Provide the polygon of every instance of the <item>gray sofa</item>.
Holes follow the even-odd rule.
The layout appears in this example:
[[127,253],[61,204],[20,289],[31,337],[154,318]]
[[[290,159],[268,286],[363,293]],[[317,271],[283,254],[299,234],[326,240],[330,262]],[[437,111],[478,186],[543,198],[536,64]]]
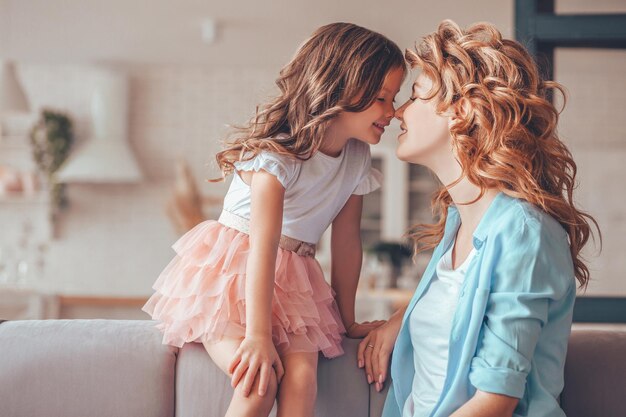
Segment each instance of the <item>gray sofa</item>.
[[[45,321],[9,321],[0,323],[0,416],[5,417],[149,417],[223,417],[231,395],[229,380],[216,368],[200,344],[188,344],[179,349],[161,345],[161,336],[150,321],[91,320],[49,320]],[[569,417],[626,417],[626,331],[575,331],[571,338],[566,369],[566,386],[562,396],[563,407]],[[367,385],[361,370],[356,367],[356,348],[359,341],[347,339],[343,344],[347,355],[331,360],[321,360],[319,371],[319,385],[316,417],[380,417],[385,394],[378,393]]]

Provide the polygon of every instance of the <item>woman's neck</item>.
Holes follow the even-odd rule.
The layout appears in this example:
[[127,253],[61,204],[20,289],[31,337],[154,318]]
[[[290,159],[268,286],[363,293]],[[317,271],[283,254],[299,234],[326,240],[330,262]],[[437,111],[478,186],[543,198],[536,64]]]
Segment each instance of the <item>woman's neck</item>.
[[450,195],[455,204],[460,216],[462,226],[464,230],[464,235],[472,235],[487,210],[498,193],[497,189],[486,189],[484,194],[480,197],[480,187],[470,183],[467,178],[463,178],[460,182],[449,190]]
[[[497,189],[490,188],[485,190],[485,193],[479,198],[481,190],[478,186],[472,183],[464,176],[460,181],[450,188],[448,191],[459,213],[463,230],[465,236],[472,235],[474,231],[493,200],[498,193]],[[453,163],[448,162],[439,165],[441,168],[435,167],[431,168],[435,173],[443,184],[452,184],[462,175],[461,165],[455,159]]]

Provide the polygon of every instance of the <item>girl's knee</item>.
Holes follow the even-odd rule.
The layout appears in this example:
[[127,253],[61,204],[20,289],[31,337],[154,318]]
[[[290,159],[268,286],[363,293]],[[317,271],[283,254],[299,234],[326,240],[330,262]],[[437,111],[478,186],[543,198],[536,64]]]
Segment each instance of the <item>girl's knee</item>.
[[277,395],[278,385],[275,372],[271,371],[267,387],[265,390],[265,394],[261,396],[258,392],[259,391],[260,379],[258,373],[256,377],[251,390],[247,397],[244,397],[243,388],[243,383],[239,383],[235,390],[235,395],[239,398],[239,402],[247,404],[252,409],[268,409],[268,413],[273,405]]
[[317,385],[317,367],[307,363],[303,363],[289,368],[285,370],[285,376],[283,377],[283,381],[287,380],[290,386],[303,388],[303,389],[316,391]]

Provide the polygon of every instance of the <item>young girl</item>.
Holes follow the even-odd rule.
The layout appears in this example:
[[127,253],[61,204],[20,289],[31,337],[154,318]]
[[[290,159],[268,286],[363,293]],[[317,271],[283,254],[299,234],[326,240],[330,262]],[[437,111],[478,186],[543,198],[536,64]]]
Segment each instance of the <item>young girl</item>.
[[[214,362],[228,375],[235,390],[226,416],[267,416],[278,398],[278,416],[312,416],[316,394],[316,372],[319,351],[329,358],[342,354],[341,339],[344,332],[350,337],[362,337],[381,323],[355,323],[354,300],[361,262],[360,219],[363,195],[379,187],[379,173],[371,168],[369,145],[377,144],[395,112],[393,102],[405,75],[405,65],[400,49],[384,36],[352,24],[338,23],[321,27],[300,47],[292,61],[283,68],[276,82],[281,94],[264,107],[227,147],[216,156],[224,175],[234,173],[234,177],[224,201],[224,209],[218,221],[205,221],[184,235],[174,246],[178,256],[168,265],[154,285],[156,292],[143,308],[160,322],[165,342],[179,347],[188,342],[202,342]],[[332,289],[326,282],[315,258],[315,244],[332,222]]]
[[392,349],[391,384],[384,408],[383,417],[445,417],[565,416],[557,401],[564,384],[564,366],[577,283],[583,288],[589,280],[589,271],[579,253],[589,238],[592,219],[573,205],[576,166],[569,152],[557,135],[558,112],[548,97],[548,89],[562,90],[557,83],[542,80],[530,55],[519,43],[506,39],[490,24],[477,24],[464,31],[451,21],[444,21],[436,32],[426,37],[414,52],[406,51],[409,64],[422,70],[414,84],[412,98],[395,112],[404,132],[398,137],[397,155],[400,159],[429,167],[444,185],[432,201],[440,220],[434,225],[418,225],[411,233],[419,250],[435,246],[434,254],[408,307],[397,312],[388,322],[369,333],[359,347],[359,366],[365,367],[367,378],[380,391],[387,376],[387,367]]

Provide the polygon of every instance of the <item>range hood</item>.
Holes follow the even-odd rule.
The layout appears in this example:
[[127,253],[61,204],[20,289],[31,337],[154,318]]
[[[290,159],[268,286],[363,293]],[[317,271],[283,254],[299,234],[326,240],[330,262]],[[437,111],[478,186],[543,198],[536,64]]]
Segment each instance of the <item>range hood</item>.
[[81,146],[70,155],[68,159],[57,172],[57,180],[62,183],[133,183],[141,181],[142,175],[128,142],[128,131],[129,97],[128,78],[124,73],[117,71],[110,71],[104,70],[98,74],[91,101],[92,136]]

